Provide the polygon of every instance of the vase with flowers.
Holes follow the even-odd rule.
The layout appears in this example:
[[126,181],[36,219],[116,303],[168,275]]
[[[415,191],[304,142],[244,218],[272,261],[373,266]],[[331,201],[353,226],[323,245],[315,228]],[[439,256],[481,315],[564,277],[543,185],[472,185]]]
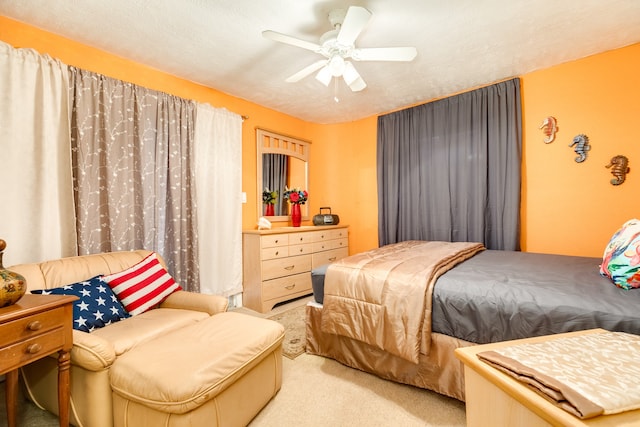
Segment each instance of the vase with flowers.
[[300,205],[304,205],[308,198],[308,194],[306,190],[302,190],[298,188],[292,188],[290,189],[285,186],[284,199],[288,201],[291,205],[291,218],[292,226],[297,227],[301,226],[301,214]]
[[274,216],[274,206],[277,200],[278,196],[278,191],[271,191],[266,186],[263,192],[262,197],[263,203],[265,206],[265,216]]

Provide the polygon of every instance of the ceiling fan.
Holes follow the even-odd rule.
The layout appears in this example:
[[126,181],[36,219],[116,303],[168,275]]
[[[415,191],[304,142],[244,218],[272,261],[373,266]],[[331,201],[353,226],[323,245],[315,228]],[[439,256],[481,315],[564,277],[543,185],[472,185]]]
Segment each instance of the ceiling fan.
[[333,77],[342,77],[351,90],[355,92],[363,90],[367,85],[349,59],[356,61],[412,61],[418,53],[415,47],[355,48],[355,41],[371,18],[372,13],[364,7],[352,6],[347,10],[341,9],[332,10],[327,17],[334,29],[327,32],[320,37],[320,44],[311,42],[270,30],[262,31],[263,36],[272,40],[295,46],[315,52],[326,57],[313,63],[287,78],[286,82],[296,82],[317,71],[315,78],[326,86],[330,83]]

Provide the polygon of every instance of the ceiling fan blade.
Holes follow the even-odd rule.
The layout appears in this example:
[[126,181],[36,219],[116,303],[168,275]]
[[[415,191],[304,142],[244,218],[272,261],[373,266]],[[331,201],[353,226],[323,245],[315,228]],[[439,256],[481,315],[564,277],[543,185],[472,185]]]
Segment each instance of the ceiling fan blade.
[[269,30],[266,30],[262,32],[263,37],[279,42],[291,45],[319,53],[322,47],[318,44],[299,39],[294,37],[273,31]]
[[353,49],[352,58],[357,61],[411,61],[417,56],[417,51],[415,47],[390,47],[386,48],[371,48]]
[[345,60],[345,69],[343,74],[343,78],[347,84],[353,92],[358,92],[366,88],[366,84],[355,68],[351,62]]
[[347,46],[353,45],[356,39],[368,22],[372,15],[370,11],[362,7],[355,6],[351,6],[348,10],[336,39],[339,44]]
[[320,60],[313,63],[294,74],[287,78],[285,81],[290,83],[298,81],[306,77],[327,64],[328,60]]

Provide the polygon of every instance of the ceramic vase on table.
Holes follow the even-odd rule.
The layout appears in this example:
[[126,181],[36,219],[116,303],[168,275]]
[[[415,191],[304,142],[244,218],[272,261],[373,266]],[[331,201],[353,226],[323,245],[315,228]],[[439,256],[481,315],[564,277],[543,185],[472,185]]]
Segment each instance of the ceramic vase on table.
[[14,304],[25,294],[27,287],[25,278],[20,274],[7,270],[3,266],[3,252],[6,247],[6,242],[0,238],[0,308]]
[[265,212],[265,216],[274,216],[274,204],[268,203],[267,202]]
[[291,207],[291,218],[292,226],[295,227],[300,227],[301,223],[301,212],[300,205],[298,204],[292,204]]

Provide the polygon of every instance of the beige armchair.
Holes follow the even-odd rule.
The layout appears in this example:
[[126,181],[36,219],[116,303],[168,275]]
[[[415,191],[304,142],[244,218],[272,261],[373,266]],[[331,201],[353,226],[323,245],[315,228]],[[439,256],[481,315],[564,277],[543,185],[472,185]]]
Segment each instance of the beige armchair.
[[[74,343],[71,353],[71,406],[70,411],[72,424],[81,427],[111,427],[125,424],[129,415],[118,408],[118,419],[114,424],[114,392],[112,387],[110,370],[119,358],[127,354],[144,354],[146,346],[153,348],[153,342],[174,332],[180,337],[188,337],[189,333],[181,334],[197,324],[227,310],[227,300],[223,297],[178,291],[170,295],[159,307],[101,328],[89,333],[73,330]],[[26,277],[28,289],[48,289],[82,281],[100,274],[104,275],[121,271],[139,262],[151,252],[143,250],[129,252],[119,252],[73,257],[33,264],[16,265],[9,268]],[[37,405],[57,415],[57,357],[46,357],[25,367],[21,370],[29,398]],[[276,338],[271,349],[275,362],[269,366],[261,363],[262,369],[273,369],[277,384],[266,393],[258,408],[249,409],[251,419],[280,388],[281,368],[277,355],[281,355],[281,336],[278,342]],[[193,350],[194,343],[180,343],[178,338],[172,351],[179,353],[186,344]],[[126,367],[133,374],[138,374],[136,365]],[[238,424],[247,423],[241,417]],[[172,414],[161,414],[171,418]],[[144,410],[155,411],[143,406]],[[190,339],[197,342],[197,336]],[[119,390],[126,395],[127,390]]]

